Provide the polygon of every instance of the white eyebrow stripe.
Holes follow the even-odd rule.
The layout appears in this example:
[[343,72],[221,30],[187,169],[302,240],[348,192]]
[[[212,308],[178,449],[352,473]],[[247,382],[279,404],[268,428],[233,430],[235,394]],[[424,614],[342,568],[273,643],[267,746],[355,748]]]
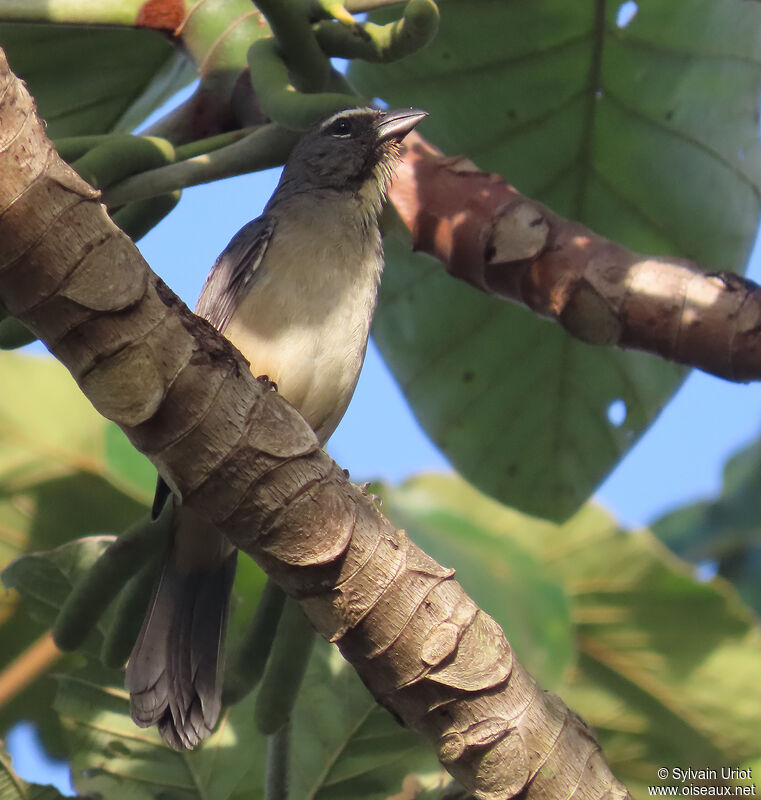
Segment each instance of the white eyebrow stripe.
[[320,127],[320,130],[324,130],[339,118],[358,116],[365,115],[369,112],[375,111],[375,109],[368,107],[358,107],[360,108],[345,109],[337,112],[324,120]]

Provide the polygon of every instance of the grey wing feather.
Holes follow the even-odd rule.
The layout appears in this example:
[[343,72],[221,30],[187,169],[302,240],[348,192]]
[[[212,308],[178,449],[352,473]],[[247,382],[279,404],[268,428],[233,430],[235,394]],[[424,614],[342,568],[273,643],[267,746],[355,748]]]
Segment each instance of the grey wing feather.
[[[262,261],[275,228],[274,220],[270,217],[261,216],[242,227],[231,240],[217,259],[208,276],[196,306],[195,313],[203,317],[219,331],[223,332],[244,293],[250,286]],[[152,509],[152,520],[158,517],[170,493],[168,486],[159,476]]]
[[240,301],[257,275],[275,228],[275,222],[271,217],[263,215],[244,226],[240,229],[217,259],[206,281],[194,312],[203,317],[219,331],[224,331]]
[[[256,276],[275,228],[275,221],[270,217],[263,215],[245,225],[237,232],[217,259],[208,276],[196,306],[195,313],[203,317],[219,331],[223,332],[242,297]],[[157,519],[170,493],[169,488],[159,475],[152,511],[152,519]]]

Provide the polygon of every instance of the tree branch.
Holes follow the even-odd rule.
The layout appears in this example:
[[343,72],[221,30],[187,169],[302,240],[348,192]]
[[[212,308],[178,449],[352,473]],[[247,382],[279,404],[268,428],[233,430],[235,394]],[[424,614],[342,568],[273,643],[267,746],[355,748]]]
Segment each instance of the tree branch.
[[18,695],[63,656],[63,652],[56,646],[50,633],[46,633],[23,651],[20,655],[0,672],[0,709]]
[[407,137],[408,151],[391,188],[391,199],[412,235],[413,247],[442,261],[450,274],[489,294],[526,305],[531,311],[559,322],[568,333],[588,343],[641,350],[736,381],[761,380],[761,287],[733,273],[707,274],[691,261],[673,258],[642,256],[599,236],[580,224],[562,218],[537,202],[522,195],[499,176],[482,172],[464,157],[447,158],[415,132]]
[[38,335],[69,370],[99,412],[118,423],[138,449],[148,455],[183,503],[208,517],[300,603],[316,630],[339,647],[379,702],[430,740],[447,769],[480,800],[499,800],[524,792],[527,798],[628,797],[625,787],[612,775],[589,728],[554,695],[543,692],[516,659],[499,626],[469,598],[448,570],[426,555],[379,513],[372,499],[347,482],[342,470],[321,450],[311,429],[286,401],[254,379],[243,357],[205,321],[193,315],[148,267],[127,237],[113,225],[93,190],[59,158],[34,111],[33,102],[0,53],[0,301]]

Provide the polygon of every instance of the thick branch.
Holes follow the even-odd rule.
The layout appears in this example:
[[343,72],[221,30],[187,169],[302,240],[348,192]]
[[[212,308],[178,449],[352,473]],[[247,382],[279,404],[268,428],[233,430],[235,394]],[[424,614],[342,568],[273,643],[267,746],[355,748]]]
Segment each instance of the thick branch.
[[736,381],[761,380],[761,287],[732,273],[706,274],[687,260],[642,256],[603,238],[578,223],[563,219],[539,203],[524,196],[497,175],[484,173],[464,157],[447,158],[416,133],[407,137],[409,149],[390,192],[394,205],[412,234],[414,248],[440,259],[451,274],[492,295],[524,304],[538,314],[552,318],[574,336],[588,343],[643,350]]
[[138,448],[149,456],[182,501],[210,518],[298,601],[320,634],[337,644],[378,700],[408,725],[419,729],[432,743],[448,770],[478,798],[497,800],[524,792],[529,798],[627,797],[626,789],[611,774],[589,729],[554,695],[542,692],[516,659],[497,624],[468,598],[449,570],[436,563],[399,532],[320,449],[313,432],[289,404],[254,379],[241,355],[204,321],[194,316],[149,269],[130,241],[110,222],[94,191],[59,159],[34,112],[31,98],[0,55],[0,301],[36,333],[67,367],[98,411],[119,424]]

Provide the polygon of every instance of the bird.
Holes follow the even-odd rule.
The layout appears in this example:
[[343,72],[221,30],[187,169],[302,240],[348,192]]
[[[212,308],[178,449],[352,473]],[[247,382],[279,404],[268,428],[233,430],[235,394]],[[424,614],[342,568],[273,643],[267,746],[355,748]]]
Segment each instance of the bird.
[[[265,378],[301,413],[323,447],[342,418],[354,392],[365,355],[384,259],[378,220],[404,137],[428,115],[419,109],[381,110],[366,106],[341,109],[319,122],[299,139],[286,162],[278,186],[259,217],[242,227],[215,261],[194,310],[231,341],[246,358],[255,377]],[[193,749],[212,733],[221,712],[225,633],[232,585],[236,568],[237,550],[214,525],[170,497],[170,489],[159,477],[152,515],[157,516],[167,501],[173,502],[172,538],[140,631],[128,661],[125,684],[130,696],[131,717],[141,728],[156,725],[164,741],[176,751]]]

